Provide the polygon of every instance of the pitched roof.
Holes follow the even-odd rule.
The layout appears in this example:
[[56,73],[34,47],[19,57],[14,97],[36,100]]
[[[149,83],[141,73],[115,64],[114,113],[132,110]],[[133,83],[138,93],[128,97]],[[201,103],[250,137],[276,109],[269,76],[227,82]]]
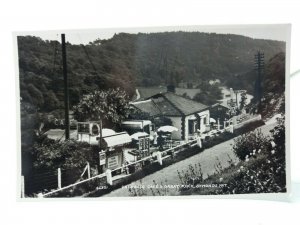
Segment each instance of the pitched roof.
[[183,97],[175,94],[171,92],[167,92],[163,93],[160,93],[152,96],[147,99],[149,100],[138,102],[132,103],[134,106],[145,112],[149,112],[151,116],[165,115],[163,116],[176,116],[189,115],[203,111],[209,108],[209,107],[203,104]]
[[162,95],[165,97],[167,101],[168,101],[175,107],[185,115],[188,115],[203,111],[209,108],[209,107],[201,103],[183,97],[175,94],[171,92],[167,92],[160,95]]
[[150,100],[142,101],[132,102],[131,104],[138,109],[144,112],[150,113],[149,114],[149,116],[154,117],[160,115],[161,113],[159,109],[154,103],[151,99]]

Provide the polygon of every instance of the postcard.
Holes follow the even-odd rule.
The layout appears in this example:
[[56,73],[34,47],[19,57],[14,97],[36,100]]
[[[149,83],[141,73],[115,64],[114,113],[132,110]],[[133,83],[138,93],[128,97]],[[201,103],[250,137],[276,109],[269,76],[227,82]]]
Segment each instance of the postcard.
[[17,84],[20,112],[17,116],[20,126],[19,149],[18,199],[72,198],[77,197],[85,198],[197,196],[253,196],[260,194],[288,195],[290,191],[289,138],[289,83],[290,25],[240,25],[122,28],[82,30],[20,32],[14,34],[16,45]]

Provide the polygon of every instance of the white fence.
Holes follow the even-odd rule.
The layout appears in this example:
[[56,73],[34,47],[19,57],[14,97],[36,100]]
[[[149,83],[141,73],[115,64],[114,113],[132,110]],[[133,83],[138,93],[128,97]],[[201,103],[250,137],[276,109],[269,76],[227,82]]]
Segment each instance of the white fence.
[[[61,178],[58,176],[58,189],[51,191],[47,193],[40,193],[37,197],[48,197],[52,195],[84,183],[97,179],[106,177],[106,183],[113,186],[113,182],[118,179],[121,179],[130,175],[129,171],[129,167],[139,164],[143,164],[146,161],[150,161],[151,164],[156,162],[162,165],[164,160],[175,155],[180,152],[186,150],[186,147],[191,147],[197,145],[202,149],[202,140],[199,136],[195,139],[187,142],[165,150],[155,152],[150,155],[134,162],[129,163],[120,167],[110,170],[109,169],[104,173],[91,177],[89,163],[85,168],[82,174],[83,174],[87,171],[88,175],[88,179],[82,180],[70,185],[61,188]],[[230,125],[223,130],[228,131],[233,133],[233,130],[241,127],[251,122],[261,120],[261,115],[256,115],[240,123]],[[123,176],[113,176],[112,173],[119,170],[120,170]]]
[[[172,156],[167,154],[170,153],[175,154],[181,151],[185,150],[185,147],[194,146],[198,144],[199,147],[202,147],[202,143],[200,139],[200,138],[197,140],[193,140],[183,144],[165,150],[161,152],[158,151],[149,156],[122,166],[114,169],[112,170],[107,169],[106,172],[89,178],[75,183],[64,187],[58,186],[58,189],[46,193],[42,193],[38,194],[38,197],[49,197],[56,194],[60,192],[77,186],[84,183],[89,182],[93,180],[106,177],[106,183],[113,186],[113,182],[117,179],[121,179],[130,175],[128,172],[128,168],[137,164],[143,163],[146,161],[151,161],[151,163],[158,163],[163,166],[163,160],[167,159],[168,158]],[[111,174],[115,171],[119,171],[117,170],[121,170],[122,173],[127,173],[123,176],[115,176],[115,177]],[[84,170],[83,174],[86,171]]]

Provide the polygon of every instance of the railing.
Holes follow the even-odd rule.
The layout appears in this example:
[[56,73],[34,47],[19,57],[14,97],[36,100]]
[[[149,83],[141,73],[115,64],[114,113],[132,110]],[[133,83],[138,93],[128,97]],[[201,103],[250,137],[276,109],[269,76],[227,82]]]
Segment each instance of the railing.
[[[148,160],[152,163],[156,163],[157,162],[161,165],[163,164],[163,160],[169,158],[172,154],[176,154],[187,149],[184,147],[191,147],[197,145],[201,148],[202,148],[202,143],[201,139],[203,139],[203,137],[198,137],[198,138],[176,146],[174,147],[169,148],[160,152],[160,151],[153,152],[151,155],[143,158],[134,162],[129,163],[120,167],[110,170],[109,169],[104,173],[89,178],[75,183],[49,192],[44,194],[39,194],[38,197],[48,197],[54,194],[67,189],[70,188],[77,186],[77,185],[85,183],[95,179],[102,178],[106,177],[106,183],[112,185],[114,180],[114,179],[111,173],[116,171],[121,170],[121,173],[126,172],[126,175],[117,178],[121,179],[124,177],[132,175],[131,174],[127,169],[131,166],[133,166],[137,164],[142,163]],[[261,119],[261,115],[256,115],[249,119],[244,121],[243,122],[236,125],[235,126],[231,125],[222,130],[218,130],[222,133],[226,131],[233,132],[233,129],[235,129],[246,124],[247,123]],[[167,154],[171,152],[172,153],[171,155]]]
[[[141,163],[151,159],[151,163],[155,163],[157,162],[161,164],[162,165],[163,160],[169,158],[170,156],[171,155],[166,155],[170,152],[177,153],[186,149],[183,147],[192,146],[193,146],[197,144],[197,140],[193,140],[186,143],[178,145],[160,152],[160,151],[155,152],[151,155],[143,158],[134,162],[129,163],[120,167],[110,170],[109,169],[104,173],[89,178],[75,183],[67,186],[63,187],[57,189],[43,194],[43,193],[38,194],[38,197],[48,197],[55,194],[68,189],[87,182],[91,181],[95,179],[102,178],[106,177],[106,183],[112,185],[114,180],[115,180],[113,175],[112,177],[112,172],[118,171],[119,170],[123,171],[127,171],[128,167],[131,166]],[[121,179],[130,175],[132,174],[127,174],[122,177],[118,178]]]
[[107,175],[104,173],[97,175],[93,177],[83,180],[67,186],[51,191],[44,194],[42,194],[42,193],[37,196],[39,197],[47,197],[54,194],[59,192],[76,186],[80,184],[85,183],[92,180],[105,177]]

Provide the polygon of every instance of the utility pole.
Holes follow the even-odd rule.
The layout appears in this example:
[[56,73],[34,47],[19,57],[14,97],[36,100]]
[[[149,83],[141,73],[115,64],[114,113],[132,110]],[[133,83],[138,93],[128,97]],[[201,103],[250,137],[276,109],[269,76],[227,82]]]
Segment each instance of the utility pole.
[[65,138],[67,141],[70,137],[70,133],[69,116],[69,97],[68,88],[69,84],[68,83],[67,66],[66,49],[65,38],[65,34],[61,34],[62,48],[62,57],[63,67],[64,85],[64,96],[65,114]]
[[262,90],[262,78],[264,70],[264,53],[258,51],[256,55],[255,56],[255,69],[257,72],[257,77],[255,82],[254,93],[255,100],[259,103],[259,109],[261,108]]

